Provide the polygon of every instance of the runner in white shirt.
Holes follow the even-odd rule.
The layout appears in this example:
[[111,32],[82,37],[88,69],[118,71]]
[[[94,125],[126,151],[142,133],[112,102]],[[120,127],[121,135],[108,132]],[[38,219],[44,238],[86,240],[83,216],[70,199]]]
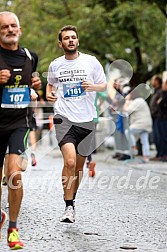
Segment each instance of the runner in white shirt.
[[46,97],[49,102],[54,102],[54,121],[56,132],[56,137],[63,155],[64,163],[62,174],[62,181],[64,193],[64,199],[66,203],[65,211],[61,220],[63,222],[74,222],[75,220],[74,201],[82,176],[85,159],[95,148],[94,143],[95,123],[93,122],[93,118],[97,117],[96,110],[94,104],[96,92],[100,92],[105,90],[107,85],[105,75],[102,67],[99,61],[93,56],[81,53],[78,50],[79,42],[77,30],[75,26],[68,25],[62,28],[59,33],[59,47],[64,50],[64,55],[51,62],[48,71],[48,82],[46,90]]

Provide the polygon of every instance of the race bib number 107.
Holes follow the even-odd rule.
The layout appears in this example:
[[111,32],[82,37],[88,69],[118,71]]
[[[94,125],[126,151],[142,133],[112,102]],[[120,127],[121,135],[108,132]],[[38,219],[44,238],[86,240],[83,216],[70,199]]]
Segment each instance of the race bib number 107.
[[28,87],[20,88],[8,88],[4,87],[3,89],[2,100],[1,107],[6,108],[24,108],[28,106],[30,102],[30,92]]

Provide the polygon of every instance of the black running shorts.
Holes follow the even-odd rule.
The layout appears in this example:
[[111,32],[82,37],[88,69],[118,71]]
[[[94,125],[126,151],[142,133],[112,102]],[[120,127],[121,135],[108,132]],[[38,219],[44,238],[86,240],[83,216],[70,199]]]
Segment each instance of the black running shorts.
[[29,133],[29,129],[27,128],[18,128],[18,129],[2,131],[0,131],[0,168],[1,166],[2,168],[5,155],[8,146],[8,153],[11,154],[18,154],[18,155],[22,154],[25,150],[27,146],[27,140]]
[[80,155],[85,157],[91,154],[95,149],[95,125],[94,121],[92,121],[84,123],[75,123],[70,121],[66,118],[58,114],[54,116],[54,122],[56,133],[56,137],[60,148],[61,150],[62,145],[66,144],[67,143],[73,143],[75,147],[77,153],[81,154]]

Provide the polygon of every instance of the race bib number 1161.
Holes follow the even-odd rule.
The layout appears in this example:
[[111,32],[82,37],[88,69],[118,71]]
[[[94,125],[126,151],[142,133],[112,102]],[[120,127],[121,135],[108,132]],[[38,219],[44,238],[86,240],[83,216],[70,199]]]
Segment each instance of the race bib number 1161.
[[75,98],[86,95],[86,93],[84,89],[82,87],[82,82],[78,82],[80,83],[70,84],[72,83],[68,84],[63,84],[63,90],[64,98]]

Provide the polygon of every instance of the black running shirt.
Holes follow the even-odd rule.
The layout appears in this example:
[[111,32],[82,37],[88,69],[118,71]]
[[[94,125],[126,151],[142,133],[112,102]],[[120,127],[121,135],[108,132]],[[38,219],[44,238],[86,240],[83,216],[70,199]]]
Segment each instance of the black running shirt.
[[4,69],[8,69],[11,73],[11,77],[6,84],[0,84],[0,131],[14,129],[22,127],[29,127],[31,117],[30,110],[28,106],[30,99],[30,90],[32,74],[36,69],[38,58],[36,54],[31,52],[31,54],[27,53],[25,49],[19,47],[17,50],[13,51],[4,49],[5,48],[0,47],[0,70]]

